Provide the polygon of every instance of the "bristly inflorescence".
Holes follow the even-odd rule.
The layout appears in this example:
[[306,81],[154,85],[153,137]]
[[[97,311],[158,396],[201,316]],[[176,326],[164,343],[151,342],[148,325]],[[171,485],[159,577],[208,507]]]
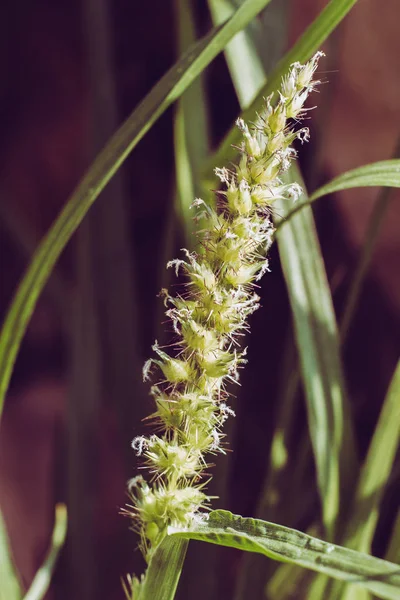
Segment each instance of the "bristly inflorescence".
[[271,218],[271,207],[278,198],[297,198],[302,191],[297,184],[284,184],[280,177],[288,168],[296,153],[291,146],[295,139],[308,140],[308,128],[296,129],[292,126],[305,115],[304,103],[318,82],[312,80],[321,52],[304,65],[295,62],[285,77],[275,102],[273,96],[266,99],[264,109],[250,128],[239,118],[237,125],[242,134],[239,163],[231,168],[218,168],[214,171],[223,184],[224,190],[217,192],[217,205],[215,210],[198,198],[193,204],[204,227],[198,233],[201,249],[198,254],[184,251],[184,257],[170,262],[168,266],[184,274],[186,281],[181,294],[172,297],[163,289],[164,300],[174,331],[174,353],[167,352],[156,343],[153,347],[155,356],[144,365],[144,379],[155,378],[156,383],[152,388],[156,409],[152,416],[157,432],[149,437],[139,436],[132,441],[133,450],[144,459],[144,466],[150,473],[150,484],[141,475],[128,482],[133,505],[131,511],[136,529],[140,531],[143,551],[148,559],[166,534],[168,526],[185,527],[209,503],[204,480],[208,454],[224,451],[222,427],[227,418],[235,413],[228,406],[227,383],[237,381],[239,368],[245,361],[245,352],[238,343],[248,328],[247,319],[259,306],[259,298],[254,290],[255,284],[268,269],[267,254],[271,244],[274,230]]

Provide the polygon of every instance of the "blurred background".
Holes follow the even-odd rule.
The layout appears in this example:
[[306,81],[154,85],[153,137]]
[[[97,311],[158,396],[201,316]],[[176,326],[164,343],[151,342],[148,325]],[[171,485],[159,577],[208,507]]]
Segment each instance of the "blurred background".
[[[155,338],[162,339],[162,300],[156,294],[170,281],[164,263],[177,255],[187,237],[176,202],[174,150],[174,106],[149,131],[98,200],[62,256],[38,304],[19,355],[6,404],[0,435],[0,503],[11,541],[14,558],[24,584],[29,585],[48,548],[56,501],[66,501],[69,509],[69,533],[47,598],[122,599],[121,576],[144,570],[136,538],[120,511],[127,502],[126,481],[137,473],[136,458],[129,445],[134,436],[147,431],[142,419],[153,410],[148,387],[142,383],[141,369]],[[179,22],[188,4],[193,11],[196,36],[204,35],[212,26],[206,0],[135,2],[124,0],[38,0],[34,3],[24,0],[0,5],[0,128],[0,310],[3,317],[30,257],[89,165],[96,153],[180,54],[183,42]],[[326,43],[320,76],[325,83],[311,101],[319,106],[311,114],[311,143],[301,151],[301,167],[309,191],[350,168],[396,156],[400,130],[400,6],[396,0],[366,0],[360,1]],[[252,317],[247,367],[242,374],[242,386],[233,401],[238,418],[229,427],[232,452],[217,463],[213,485],[220,498],[214,505],[246,516],[255,514],[268,469],[269,450],[280,389],[296,361],[288,301],[276,247],[271,254],[271,271],[261,284],[262,309]],[[379,239],[343,353],[360,454],[365,453],[400,348],[400,199],[397,189],[387,194]],[[315,205],[316,220],[338,318],[368,229],[374,221],[379,189],[365,188],[327,197]],[[320,0],[274,0],[250,28],[267,73],[328,2]],[[180,588],[181,598],[231,598],[241,553],[214,549],[213,562],[220,582],[210,582],[201,543],[192,543]],[[202,77],[210,150],[215,150],[240,111],[224,57],[219,55]],[[308,447],[298,479],[282,482],[280,501],[288,506],[314,482],[313,461]],[[319,508],[316,494],[296,516],[272,500],[267,519],[305,529]],[[399,468],[386,491],[384,519],[374,544],[374,554],[382,556],[395,515]],[[296,457],[307,426],[301,391],[295,401],[292,452]]]

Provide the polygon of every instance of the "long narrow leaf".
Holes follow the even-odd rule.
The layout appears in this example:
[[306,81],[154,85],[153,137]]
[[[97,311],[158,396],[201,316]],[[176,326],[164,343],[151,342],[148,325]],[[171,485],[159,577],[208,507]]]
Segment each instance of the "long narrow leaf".
[[[356,493],[354,499],[354,507],[349,516],[348,527],[343,539],[343,544],[348,547],[361,552],[370,552],[373,538],[378,520],[380,503],[390,474],[399,444],[400,436],[400,361],[399,361],[388,390],[374,434],[368,450],[367,456],[361,471]],[[336,583],[331,589],[329,597],[333,599],[340,597],[344,600],[351,600],[356,597],[352,585],[346,587],[343,593],[343,585]]]
[[22,589],[17,572],[13,563],[10,550],[9,549],[9,542],[5,524],[0,512],[0,600],[21,600],[23,594]]
[[67,513],[65,505],[60,504],[56,506],[55,521],[50,548],[48,553],[42,565],[37,572],[31,585],[24,597],[24,600],[42,600],[47,592],[57,560],[60,551],[65,541],[67,529]]
[[400,597],[400,567],[392,563],[361,553],[328,543],[293,529],[264,521],[237,516],[227,511],[212,511],[207,521],[194,522],[190,529],[184,530],[169,528],[170,535],[186,539],[198,540],[262,554],[274,560],[295,564],[327,575],[334,578],[356,584],[369,590],[381,598],[396,600]]
[[[225,55],[231,77],[241,108],[244,108],[248,106],[266,82],[266,76],[263,67],[248,31],[243,30],[232,39],[225,49]],[[208,0],[208,2],[214,25],[219,25],[234,12],[234,5],[232,0]]]
[[310,202],[328,194],[347,189],[359,187],[400,187],[400,159],[391,159],[368,164],[363,166],[349,171],[335,178],[330,182],[320,188],[310,196]]
[[5,321],[0,338],[0,416],[2,412],[5,394],[7,390],[16,356],[30,317],[35,307],[38,297],[63,249],[95,200],[135,146],[160,116],[183,92],[190,84],[225,46],[235,34],[248,24],[264,7],[270,0],[245,0],[232,17],[223,25],[213,30],[203,38],[179,60],[177,64],[168,71],[111,139],[94,163],[72,196],[36,252],[31,264],[21,283]]
[[399,360],[390,385],[369,447],[368,453],[362,468],[354,502],[355,506],[349,522],[349,531],[344,541],[345,545],[363,552],[369,552],[378,519],[380,502],[394,462],[400,439],[400,362]]
[[[339,513],[340,503],[349,492],[355,459],[353,444],[353,436],[347,403],[340,359],[338,332],[331,297],[311,211],[308,207],[293,218],[286,226],[278,231],[278,243],[280,255],[294,317],[295,329],[307,402],[309,426],[317,469],[317,475],[325,525],[329,537],[333,537],[335,522]],[[284,218],[288,208],[287,202],[279,202],[277,208],[279,219]],[[340,500],[340,489],[345,493]],[[300,180],[298,173],[295,180]]]
[[373,163],[348,171],[334,179],[314,192],[305,203],[295,206],[287,215],[285,221],[282,222],[282,227],[285,222],[290,220],[292,216],[309,204],[322,197],[343,190],[361,187],[389,187],[400,188],[400,159],[391,159]]
[[[200,185],[199,170],[209,150],[208,119],[204,83],[204,79],[201,75],[192,84],[177,102],[175,115],[174,130],[175,163],[176,171],[177,193],[177,202],[176,207],[183,226],[186,239],[186,245],[189,249],[194,243],[194,228],[193,211],[189,210],[194,198],[202,196]],[[192,5],[185,0],[176,0],[176,15],[179,43],[179,53],[183,53],[196,39],[194,16]]]

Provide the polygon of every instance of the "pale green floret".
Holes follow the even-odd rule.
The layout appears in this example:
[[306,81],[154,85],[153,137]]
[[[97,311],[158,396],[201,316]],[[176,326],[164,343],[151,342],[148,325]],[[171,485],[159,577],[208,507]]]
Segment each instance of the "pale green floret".
[[236,187],[232,182],[226,193],[228,204],[230,210],[233,214],[244,215],[248,215],[252,209],[252,204],[250,191],[250,187],[248,183],[245,179],[242,179],[238,187]]
[[284,103],[280,102],[272,112],[268,120],[268,125],[269,129],[274,135],[278,133],[283,131],[286,125],[286,121],[287,117],[286,107]]
[[167,430],[171,430],[180,429],[183,421],[184,415],[183,417],[182,412],[179,408],[179,397],[175,399],[171,399],[162,397],[156,397],[155,399],[157,406],[157,412],[152,414],[152,418],[160,420],[163,424]]
[[139,477],[131,481],[129,485],[132,499],[135,503],[142,522],[146,524],[145,531],[142,532],[144,548],[147,548],[147,542],[156,546],[166,534],[166,528],[170,525],[177,527],[187,527],[191,521],[195,511],[207,501],[207,497],[205,493],[201,491],[200,486],[179,488],[175,486],[171,489],[161,485],[158,487],[150,488],[143,478]]
[[169,382],[173,383],[177,383],[181,382],[190,381],[193,375],[193,372],[190,363],[186,361],[170,358],[168,357],[164,362],[153,360],[161,369],[165,377]]
[[239,118],[236,122],[236,124],[239,129],[243,134],[244,138],[244,148],[247,154],[251,155],[255,158],[259,157],[262,153],[264,148],[264,140],[260,137],[258,138],[250,133],[249,129],[247,125],[243,120]]
[[294,64],[283,79],[281,92],[266,99],[264,109],[251,127],[238,118],[237,125],[243,136],[239,148],[241,155],[236,166],[214,170],[224,188],[217,195],[216,207],[212,208],[199,198],[192,202],[196,212],[195,220],[203,224],[197,234],[201,243],[198,255],[184,250],[186,260],[176,259],[166,265],[184,273],[185,283],[179,295],[171,297],[166,289],[161,291],[174,332],[172,357],[156,344],[152,347],[157,356],[146,362],[143,371],[144,379],[149,378],[152,369],[160,383],[151,389],[157,409],[151,416],[159,435],[136,437],[131,444],[137,454],[143,458],[152,478],[151,487],[141,476],[132,480],[129,487],[134,505],[132,515],[141,533],[143,551],[148,560],[166,535],[168,526],[187,527],[198,512],[205,507],[210,499],[203,490],[207,453],[224,452],[221,446],[223,423],[233,412],[227,405],[226,383],[238,381],[238,369],[244,362],[245,350],[241,350],[238,341],[248,328],[247,319],[259,306],[259,298],[254,292],[254,285],[268,269],[267,254],[272,242],[274,230],[270,210],[276,199],[298,199],[302,189],[296,184],[284,185],[280,177],[289,167],[296,153],[290,146],[296,138],[303,142],[308,140],[308,129],[295,130],[287,120],[301,118],[305,113],[304,102],[316,85],[312,80],[321,53],[317,53],[306,65]]
[[280,171],[282,167],[279,155],[277,153],[266,161],[262,159],[257,161],[253,161],[248,168],[248,176],[250,175],[253,185],[262,185],[271,184],[276,178]]
[[286,145],[286,136],[284,131],[280,131],[276,133],[276,134],[269,137],[267,145],[267,149],[268,153],[272,154],[277,151],[281,148]]
[[199,357],[199,365],[200,367],[208,377],[216,379],[226,376],[231,373],[234,368],[236,361],[236,356],[227,351],[219,350],[211,352]]
[[189,275],[191,280],[196,286],[200,291],[208,293],[213,291],[217,285],[217,280],[215,274],[209,266],[204,264],[199,264],[201,265],[196,266],[196,271],[189,271]]
[[241,258],[243,254],[243,243],[240,239],[234,238],[226,238],[219,243],[216,249],[216,257],[224,264],[231,264],[236,265],[240,264]]
[[259,262],[251,264],[242,264],[239,269],[236,270],[232,268],[225,275],[225,279],[229,284],[234,286],[245,285],[250,283],[254,280],[257,273],[260,269],[263,264],[264,263]]
[[192,318],[186,322],[182,324],[182,335],[188,347],[202,352],[207,352],[218,349],[219,343],[218,338],[214,332],[198,324]]
[[183,478],[187,479],[196,475],[203,467],[200,450],[185,446],[179,445],[153,435],[148,441],[148,448],[144,453],[150,470],[161,474],[167,478],[177,481]]

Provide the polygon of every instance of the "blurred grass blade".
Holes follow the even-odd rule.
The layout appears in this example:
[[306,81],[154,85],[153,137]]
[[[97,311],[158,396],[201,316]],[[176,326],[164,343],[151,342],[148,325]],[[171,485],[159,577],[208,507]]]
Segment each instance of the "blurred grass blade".
[[0,600],[21,600],[23,593],[17,572],[13,563],[11,555],[6,527],[0,512]]
[[[266,82],[266,76],[263,67],[248,31],[244,30],[235,36],[227,46],[224,52],[233,84],[241,107],[243,108],[248,106]],[[208,0],[208,2],[214,25],[218,25],[231,16],[234,11],[234,3],[230,0]]]
[[339,326],[342,346],[345,343],[361,292],[364,280],[368,270],[378,237],[391,200],[391,188],[384,188],[374,205],[372,212],[369,218],[367,230],[365,238],[349,288]]
[[[178,101],[176,107],[174,126],[174,141],[177,188],[177,200],[176,209],[184,229],[187,247],[192,247],[195,241],[193,236],[194,228],[193,212],[190,207],[195,197],[203,196],[200,184],[199,170],[209,150],[209,130],[206,97],[203,77],[199,76],[189,87]],[[179,49],[180,55],[196,40],[195,23],[192,5],[185,0],[175,0],[175,9],[178,33]]]
[[385,559],[394,563],[399,564],[400,562],[400,510],[399,508],[394,525],[392,529],[392,532],[387,551],[386,552]]
[[361,187],[389,187],[400,188],[400,159],[391,159],[366,165],[347,172],[335,178],[327,184],[318,189],[311,195],[306,203],[296,206],[288,213],[284,222],[290,220],[292,216],[309,204],[322,197],[343,190]]
[[349,531],[344,540],[345,545],[363,552],[370,552],[372,541],[379,515],[379,506],[385,487],[390,475],[400,440],[400,360],[399,360],[390,384],[368,451],[366,458],[361,471],[354,502],[354,508],[349,521]]
[[143,584],[140,587],[140,592],[137,598],[131,600],[173,600],[179,581],[188,545],[186,540],[171,537],[167,537],[156,550],[150,561]]
[[[352,511],[350,512],[347,529],[342,539],[342,543],[347,547],[357,551],[369,553],[379,516],[380,503],[393,466],[400,439],[400,361],[399,361],[391,381],[368,451],[365,461],[362,467],[354,498]],[[330,591],[329,597],[333,600],[340,597],[344,600],[357,599],[353,585],[347,586],[343,592],[343,585],[336,582]],[[325,593],[324,598],[328,597]]]
[[399,566],[383,560],[317,539],[294,529],[268,522],[234,515],[227,511],[220,510],[210,512],[208,520],[195,522],[190,529],[184,530],[170,527],[169,532],[172,537],[177,536],[184,539],[192,539],[240,549],[246,551],[260,553],[272,559],[298,565],[343,581],[352,582],[371,591],[381,598],[398,600],[400,592],[400,570]]
[[56,506],[55,518],[55,522],[53,530],[50,549],[42,565],[37,572],[29,589],[25,595],[23,600],[42,600],[47,592],[57,560],[60,551],[65,541],[67,529],[67,511],[65,505],[60,504]]
[[[253,121],[255,113],[260,111],[264,103],[263,99],[278,88],[282,77],[287,71],[292,63],[297,61],[304,62],[311,58],[356,3],[358,0],[331,0],[327,5],[294,45],[290,51],[283,57],[269,77],[266,84],[260,91],[252,103],[239,115],[246,121]],[[208,174],[216,165],[224,163],[233,158],[236,152],[231,145],[237,145],[240,140],[240,132],[233,126],[216,151],[207,162],[205,170]]]
[[183,229],[185,237],[185,247],[192,249],[195,240],[192,236],[194,230],[193,213],[190,212],[190,206],[196,196],[194,191],[195,185],[188,149],[186,128],[187,130],[187,121],[183,104],[177,108],[174,118],[174,150],[175,160],[176,184],[176,211]]
[[232,17],[221,26],[213,30],[190,49],[161,79],[116,133],[98,156],[39,247],[22,281],[6,318],[0,337],[0,416],[16,356],[30,317],[35,307],[37,299],[45,284],[59,256],[70,238],[95,200],[132,150],[159,117],[183,92],[226,45],[234,35],[248,24],[271,0],[245,0]]
[[[340,490],[342,490],[342,502],[347,501],[355,466],[355,456],[350,416],[345,395],[345,388],[340,359],[338,332],[331,297],[310,207],[306,208],[277,233],[279,251],[294,317],[295,331],[306,395],[309,427],[317,469],[317,476],[323,512],[323,518],[328,537],[333,540],[335,522],[340,510]],[[288,209],[288,201],[281,201],[276,204],[278,220],[284,219]],[[297,181],[301,181],[299,173],[295,174],[293,169],[292,175]],[[302,201],[307,200],[304,194]]]

